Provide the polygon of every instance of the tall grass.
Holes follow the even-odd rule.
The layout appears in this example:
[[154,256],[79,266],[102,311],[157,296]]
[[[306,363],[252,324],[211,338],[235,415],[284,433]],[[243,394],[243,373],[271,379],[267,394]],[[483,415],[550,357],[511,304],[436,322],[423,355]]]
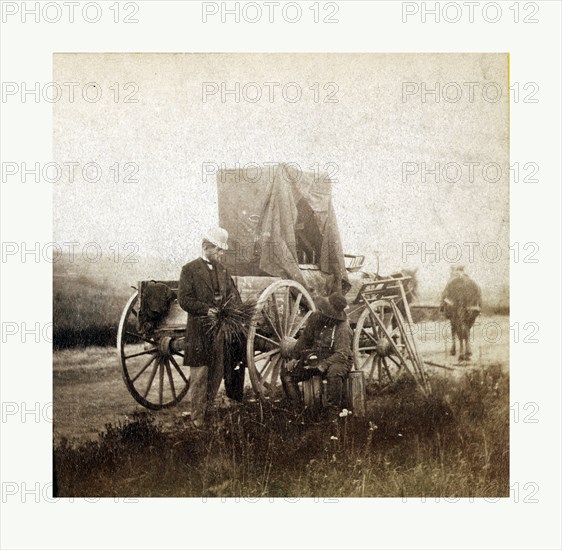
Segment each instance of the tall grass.
[[416,392],[411,385],[405,384],[384,397],[370,398],[366,417],[315,418],[291,410],[282,403],[276,405],[250,402],[231,408],[218,409],[213,414],[211,428],[204,432],[191,430],[179,416],[172,428],[164,432],[151,413],[136,414],[126,423],[106,426],[97,441],[85,443],[63,440],[55,447],[55,463],[59,496],[88,496],[283,497],[500,497],[509,495],[509,379],[499,366],[493,365],[467,374],[459,380],[433,378],[434,395],[427,400]]

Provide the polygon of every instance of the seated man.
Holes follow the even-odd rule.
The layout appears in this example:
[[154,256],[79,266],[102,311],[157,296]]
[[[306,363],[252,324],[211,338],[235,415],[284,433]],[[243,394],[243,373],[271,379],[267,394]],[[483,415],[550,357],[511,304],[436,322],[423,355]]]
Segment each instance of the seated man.
[[289,398],[300,405],[302,401],[298,383],[320,373],[327,378],[328,386],[328,405],[332,408],[341,408],[343,403],[343,383],[352,367],[353,360],[352,349],[352,332],[345,311],[347,304],[345,297],[339,293],[333,293],[327,298],[322,297],[315,302],[319,310],[312,314],[302,334],[297,341],[291,353],[292,357],[298,360],[293,369],[282,373],[282,383]]

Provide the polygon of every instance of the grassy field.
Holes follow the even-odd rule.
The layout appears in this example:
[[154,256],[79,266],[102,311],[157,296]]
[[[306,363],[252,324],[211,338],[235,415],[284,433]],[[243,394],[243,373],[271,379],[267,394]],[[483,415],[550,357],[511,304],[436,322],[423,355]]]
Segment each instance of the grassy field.
[[158,413],[134,412],[127,419],[107,424],[94,440],[60,438],[55,447],[58,496],[186,497],[508,497],[509,491],[509,380],[505,369],[498,363],[471,370],[458,377],[432,376],[433,396],[427,400],[406,382],[391,394],[369,399],[366,417],[313,418],[290,410],[283,403],[267,404],[248,402],[236,407],[218,407],[214,413],[213,430],[193,431],[179,414],[170,417],[167,426],[158,420]]

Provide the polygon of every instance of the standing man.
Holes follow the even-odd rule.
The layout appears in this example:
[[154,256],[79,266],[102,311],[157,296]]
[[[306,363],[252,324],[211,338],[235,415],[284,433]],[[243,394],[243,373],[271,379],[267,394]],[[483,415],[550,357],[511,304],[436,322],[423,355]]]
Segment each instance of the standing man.
[[[327,397],[329,409],[340,410],[343,404],[344,388],[344,381],[350,372],[353,362],[352,347],[352,332],[345,311],[347,304],[346,298],[343,294],[336,292],[327,297],[322,297],[316,300],[318,310],[312,314],[303,332],[297,341],[290,355],[298,360],[293,370],[282,373],[282,382],[287,394],[294,403],[301,404],[301,397],[297,382],[305,380],[319,372],[327,378],[328,388]],[[311,357],[315,358],[314,365],[310,364]]]
[[[217,227],[209,230],[203,238],[201,257],[183,266],[179,282],[178,301],[183,310],[188,311],[188,321],[186,331],[186,345],[184,364],[190,367],[190,385],[187,397],[191,407],[191,418],[195,427],[204,426],[208,404],[215,398],[225,371],[225,360],[223,347],[213,340],[205,323],[209,318],[217,315],[219,306],[229,299],[240,300],[240,296],[228,271],[219,261],[227,248],[228,233],[224,228]],[[227,386],[227,394],[241,401],[243,387],[244,367],[240,365],[236,371],[234,383],[236,390],[232,393],[232,388]],[[232,371],[227,380],[232,384]]]

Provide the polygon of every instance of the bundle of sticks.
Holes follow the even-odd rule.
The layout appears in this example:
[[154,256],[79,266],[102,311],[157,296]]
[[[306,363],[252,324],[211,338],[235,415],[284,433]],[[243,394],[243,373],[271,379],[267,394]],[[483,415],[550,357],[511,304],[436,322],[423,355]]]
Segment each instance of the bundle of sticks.
[[222,302],[216,307],[217,311],[215,315],[209,315],[205,316],[204,321],[207,332],[213,340],[223,342],[226,346],[230,346],[234,343],[240,343],[244,341],[248,333],[249,327],[252,320],[256,305],[254,301],[243,302],[236,297],[231,297]]

